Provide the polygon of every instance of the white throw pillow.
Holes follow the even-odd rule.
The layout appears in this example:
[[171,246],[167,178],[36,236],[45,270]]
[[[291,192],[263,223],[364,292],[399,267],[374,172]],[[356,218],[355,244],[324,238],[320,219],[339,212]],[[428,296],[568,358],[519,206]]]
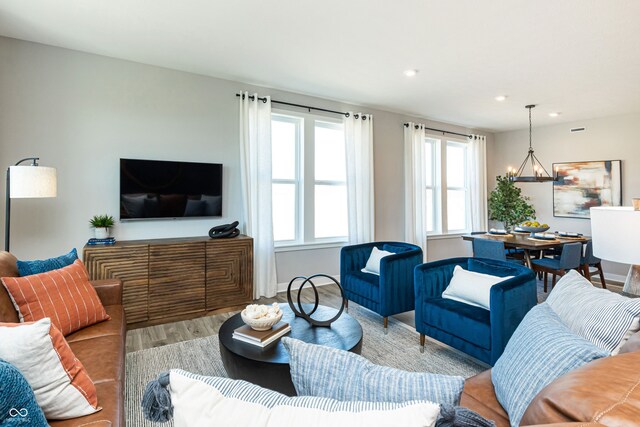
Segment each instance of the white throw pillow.
[[380,274],[380,263],[381,259],[387,256],[395,254],[396,253],[383,250],[379,250],[378,248],[374,246],[370,256],[365,267],[360,271],[367,273],[378,275]]
[[355,401],[343,402],[327,398],[309,396],[289,397],[244,381],[215,377],[207,377],[173,369],[170,373],[170,390],[175,427],[215,425],[232,425],[236,427],[276,427],[300,425],[307,427],[393,427],[397,426],[410,427],[433,427],[440,413],[440,405],[423,400],[399,403],[381,402],[361,402]]
[[484,274],[465,270],[461,266],[456,266],[453,272],[453,276],[448,286],[441,297],[454,300],[464,303],[489,310],[490,308],[490,291],[492,286],[503,281],[513,278],[515,276],[507,276],[503,277]]
[[21,323],[0,323],[0,357],[20,370],[33,390],[38,404],[48,419],[69,419],[91,414],[99,411],[96,389],[82,364],[75,356],[59,330],[52,324],[48,317],[35,322]]

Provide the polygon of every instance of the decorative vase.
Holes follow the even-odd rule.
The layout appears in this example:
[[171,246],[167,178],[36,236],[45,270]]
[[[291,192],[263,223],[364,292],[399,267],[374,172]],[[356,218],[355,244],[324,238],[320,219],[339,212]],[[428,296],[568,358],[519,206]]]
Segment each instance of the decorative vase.
[[109,228],[103,227],[98,227],[94,228],[94,237],[97,239],[105,239],[109,237]]

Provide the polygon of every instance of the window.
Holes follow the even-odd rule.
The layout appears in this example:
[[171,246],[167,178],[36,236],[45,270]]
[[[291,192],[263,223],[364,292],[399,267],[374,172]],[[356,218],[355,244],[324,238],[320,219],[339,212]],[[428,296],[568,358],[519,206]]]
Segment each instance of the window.
[[274,113],[272,117],[272,190],[274,239],[276,246],[284,246],[308,244],[341,242],[346,241],[348,233],[345,144],[342,121],[335,121],[325,117],[308,114]]
[[431,137],[425,137],[425,149],[426,185],[425,192],[426,226],[428,234],[432,235],[445,234],[454,234],[468,232],[470,228],[469,180],[467,169],[468,146],[466,142],[453,140],[447,140]]

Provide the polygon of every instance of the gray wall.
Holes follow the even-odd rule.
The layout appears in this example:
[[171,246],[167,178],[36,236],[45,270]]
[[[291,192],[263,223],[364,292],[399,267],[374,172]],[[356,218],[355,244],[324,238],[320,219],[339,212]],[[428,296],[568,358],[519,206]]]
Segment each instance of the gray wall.
[[[543,127],[533,129],[533,147],[537,156],[550,171],[553,162],[583,161],[590,160],[622,160],[623,205],[631,205],[632,197],[640,197],[640,169],[638,165],[640,157],[640,113],[620,116],[608,117]],[[528,148],[528,130],[496,133],[494,144],[490,145],[488,154],[489,190],[495,187],[495,176],[505,173],[508,166],[517,167],[525,156]],[[576,231],[587,234],[591,233],[590,220],[553,217],[552,183],[527,183],[519,184],[524,194],[530,197],[536,209],[538,219],[549,224],[552,230]],[[604,262],[605,273],[612,278],[619,280],[624,279],[629,266]],[[586,127],[586,132],[570,133],[570,128]]]
[[[118,216],[118,159],[122,157],[212,162],[224,163],[224,199],[223,218],[216,220],[182,220],[117,223],[113,233],[120,240],[204,235],[211,226],[241,218],[237,105],[235,93],[242,90],[257,91],[262,95],[272,95],[274,99],[340,110],[360,110],[374,114],[374,135],[376,218],[376,239],[403,239],[403,122],[410,120],[424,122],[432,126],[460,132],[469,132],[465,128],[424,120],[395,113],[357,107],[317,98],[141,64],[6,38],[0,38],[0,164],[7,166],[24,157],[40,156],[42,165],[57,167],[58,173],[58,198],[14,200],[12,208],[12,251],[21,259],[43,258],[63,253],[71,247],[81,248],[91,235],[87,220],[95,214],[106,213]],[[277,253],[278,281],[285,284],[293,275],[319,273],[338,274],[338,248]],[[429,242],[429,259],[438,259],[453,253],[464,254],[468,247],[459,239]],[[493,135],[487,134],[490,146]],[[4,199],[4,185],[0,194]]]

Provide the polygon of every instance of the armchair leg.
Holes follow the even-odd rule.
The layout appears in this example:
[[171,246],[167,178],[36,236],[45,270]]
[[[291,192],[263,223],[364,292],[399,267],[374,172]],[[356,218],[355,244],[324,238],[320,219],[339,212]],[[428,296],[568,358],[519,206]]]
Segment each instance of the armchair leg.
[[384,332],[385,336],[388,332],[388,317],[384,317],[383,320]]
[[348,313],[349,311],[349,302],[346,298],[344,304],[345,308],[345,312]]
[[420,353],[424,353],[424,350],[426,338],[425,334],[420,334]]

